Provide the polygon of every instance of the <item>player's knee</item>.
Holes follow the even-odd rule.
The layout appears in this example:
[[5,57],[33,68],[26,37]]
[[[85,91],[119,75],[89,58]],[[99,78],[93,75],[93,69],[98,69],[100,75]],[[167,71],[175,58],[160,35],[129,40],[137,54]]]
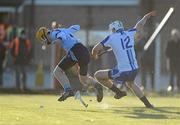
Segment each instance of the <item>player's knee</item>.
[[97,80],[99,77],[99,72],[97,70],[94,75],[94,76]]
[[88,84],[89,80],[87,76],[81,76],[80,74],[79,79],[82,84]]
[[86,79],[82,77],[79,77],[80,82],[83,83],[87,80]]
[[129,81],[125,83],[127,84],[126,85],[130,88],[132,88],[132,84],[134,84],[134,82],[133,81]]

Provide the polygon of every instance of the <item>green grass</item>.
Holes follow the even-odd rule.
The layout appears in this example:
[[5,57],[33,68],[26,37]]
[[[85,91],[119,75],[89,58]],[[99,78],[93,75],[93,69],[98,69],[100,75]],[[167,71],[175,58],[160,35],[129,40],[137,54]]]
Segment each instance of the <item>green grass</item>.
[[144,108],[143,104],[137,98],[132,96],[126,97],[120,100],[116,100],[112,97],[108,96],[104,98],[103,102],[99,103],[95,102],[95,97],[83,97],[87,104],[90,104],[86,112],[85,108],[77,101],[73,99],[75,98],[70,98],[64,102],[58,102],[57,100],[58,96],[54,95],[6,95],[2,94],[4,95],[0,95],[0,125],[180,125],[180,101],[179,97],[154,97],[150,98],[150,99],[156,107],[154,110],[150,109]]

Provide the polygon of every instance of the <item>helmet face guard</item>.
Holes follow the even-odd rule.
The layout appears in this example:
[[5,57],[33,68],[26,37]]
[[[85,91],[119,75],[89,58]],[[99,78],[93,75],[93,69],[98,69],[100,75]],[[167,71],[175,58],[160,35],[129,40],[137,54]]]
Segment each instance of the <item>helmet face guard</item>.
[[36,39],[37,37],[38,41],[42,41],[40,42],[44,45],[50,44],[51,43],[47,35],[49,34],[49,32],[47,28],[45,27],[40,27],[38,31],[36,33]]

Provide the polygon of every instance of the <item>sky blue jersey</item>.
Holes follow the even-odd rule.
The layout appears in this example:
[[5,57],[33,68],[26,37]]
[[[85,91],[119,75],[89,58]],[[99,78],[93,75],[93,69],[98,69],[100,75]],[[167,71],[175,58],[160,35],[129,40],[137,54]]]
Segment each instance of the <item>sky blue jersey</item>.
[[111,47],[115,56],[118,66],[118,70],[121,72],[134,70],[138,69],[138,66],[135,51],[134,47],[135,45],[134,37],[136,32],[136,29],[134,28],[131,29],[126,31],[122,31],[120,32],[118,31],[110,35],[100,43],[104,46],[107,47]]
[[51,40],[52,40],[52,44],[57,43],[55,42],[60,42],[61,45],[63,49],[65,49],[68,53],[70,49],[76,44],[80,42],[79,39],[77,39],[74,35],[74,33],[80,30],[80,26],[78,25],[73,25],[68,28],[60,28],[54,29],[49,31]]

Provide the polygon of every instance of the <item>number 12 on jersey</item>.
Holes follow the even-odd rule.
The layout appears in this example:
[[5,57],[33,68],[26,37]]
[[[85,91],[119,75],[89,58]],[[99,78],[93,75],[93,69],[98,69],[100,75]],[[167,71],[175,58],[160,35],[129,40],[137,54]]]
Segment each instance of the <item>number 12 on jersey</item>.
[[133,47],[134,46],[130,45],[130,38],[131,37],[127,36],[123,39],[122,37],[121,39],[121,43],[123,50],[128,49]]

